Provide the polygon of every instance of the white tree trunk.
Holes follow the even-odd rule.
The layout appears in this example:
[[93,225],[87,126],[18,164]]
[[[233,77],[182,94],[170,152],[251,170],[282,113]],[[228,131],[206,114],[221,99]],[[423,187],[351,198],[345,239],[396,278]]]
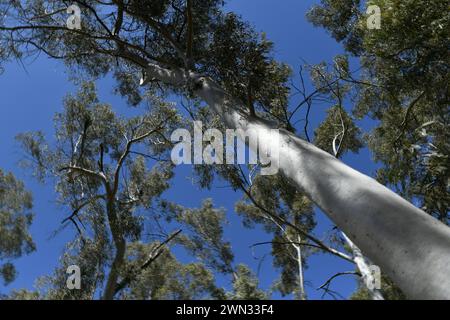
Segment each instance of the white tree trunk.
[[268,148],[279,143],[279,169],[287,177],[319,207],[323,210],[338,227],[345,232],[352,241],[402,289],[407,296],[414,299],[450,299],[450,228],[425,213],[373,179],[349,167],[331,155],[285,130],[280,130],[280,141],[272,134],[273,124],[258,118],[250,117],[243,107],[238,105],[222,88],[209,78],[204,78],[192,73],[188,74],[180,70],[170,70],[151,64],[146,71],[146,80],[157,79],[175,86],[185,86],[189,80],[195,82],[194,93],[208,104],[220,116],[228,127],[246,130],[252,129],[258,132],[259,147]]

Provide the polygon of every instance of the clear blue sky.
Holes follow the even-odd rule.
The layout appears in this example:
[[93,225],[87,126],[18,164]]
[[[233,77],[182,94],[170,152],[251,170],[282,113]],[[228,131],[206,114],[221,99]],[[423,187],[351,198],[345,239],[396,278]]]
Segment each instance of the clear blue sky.
[[[70,82],[62,64],[42,56],[24,67],[15,62],[5,66],[6,72],[0,76],[0,136],[2,155],[0,159],[0,167],[7,171],[11,171],[25,182],[27,188],[33,193],[35,219],[30,231],[37,245],[37,252],[14,261],[19,272],[18,279],[7,287],[0,286],[0,292],[6,293],[15,288],[33,288],[34,281],[40,276],[51,273],[56,266],[64,245],[74,234],[68,229],[52,238],[53,233],[60,225],[60,221],[68,214],[55,204],[53,186],[37,184],[29,172],[25,172],[17,165],[23,154],[14,139],[17,134],[25,131],[42,130],[51,141],[53,134],[53,115],[62,108],[62,99],[68,92],[72,92],[76,89]],[[233,0],[226,5],[228,9],[240,14],[255,27],[257,31],[264,31],[275,44],[276,58],[291,65],[296,72],[303,59],[310,63],[329,62],[335,55],[343,52],[342,48],[322,30],[315,28],[305,20],[305,14],[310,6],[317,1],[307,0],[247,0],[243,1]],[[173,186],[164,196],[185,206],[198,207],[204,198],[211,197],[216,205],[226,208],[229,223],[224,236],[231,241],[236,257],[235,262],[248,264],[258,274],[262,287],[267,289],[280,274],[272,268],[270,258],[266,258],[260,267],[257,259],[270,252],[270,247],[259,247],[253,254],[249,247],[252,243],[270,240],[270,236],[259,230],[245,230],[233,209],[235,202],[241,195],[222,187],[225,183],[217,182],[211,191],[201,190],[191,182],[192,171],[187,167],[179,167],[177,171]],[[310,299],[320,299],[321,293],[315,289],[336,272],[352,270],[352,265],[330,256],[321,254],[312,257],[309,261],[309,267],[306,271],[307,292]],[[98,86],[101,99],[113,105],[118,112],[125,113],[130,112],[124,100],[112,93],[113,84],[110,79],[99,80]],[[375,167],[367,150],[363,150],[360,154],[347,156],[344,160],[354,168],[372,176]],[[355,281],[350,277],[341,277],[334,281],[333,288],[346,297],[355,289]],[[318,212],[318,227],[315,231],[319,237],[329,230],[333,226],[323,214]],[[318,106],[313,110],[311,128],[315,127],[323,118],[326,106]],[[187,262],[195,259],[180,252],[179,259]],[[218,282],[226,286],[230,285],[229,279],[220,277]],[[368,127],[370,122],[362,122],[361,126]]]

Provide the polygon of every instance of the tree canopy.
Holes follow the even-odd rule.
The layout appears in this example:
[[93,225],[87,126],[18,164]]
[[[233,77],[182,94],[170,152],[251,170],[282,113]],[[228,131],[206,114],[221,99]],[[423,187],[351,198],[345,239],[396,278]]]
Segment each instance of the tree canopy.
[[[298,135],[337,158],[368,148],[380,166],[376,173],[376,179],[445,224],[449,223],[450,140],[449,125],[449,25],[448,4],[439,0],[322,0],[307,12],[307,19],[315,26],[323,28],[337,41],[343,43],[344,53],[316,65],[289,66],[274,58],[274,43],[239,16],[224,9],[224,0],[114,0],[110,2],[90,0],[60,1],[0,1],[0,63],[44,54],[65,64],[79,86],[79,92],[66,96],[62,110],[54,118],[56,142],[48,142],[42,132],[23,132],[17,138],[30,160],[25,163],[40,181],[49,181],[55,185],[59,202],[66,210],[59,232],[65,232],[70,224],[76,232],[61,256],[60,265],[53,274],[40,278],[38,292],[14,291],[9,298],[93,299],[268,299],[271,292],[260,289],[257,277],[251,269],[235,260],[232,246],[224,235],[227,220],[224,208],[215,208],[214,199],[205,199],[199,208],[188,208],[164,198],[174,174],[174,164],[170,161],[171,133],[181,127],[192,130],[192,120],[203,121],[205,130],[211,128],[225,129],[226,125],[195,93],[201,84],[194,74],[212,79],[247,118],[274,123],[279,128]],[[209,189],[216,180],[226,181],[243,198],[234,205],[246,228],[261,227],[270,237],[270,241],[256,242],[254,246],[270,246],[273,265],[280,274],[270,290],[306,300],[304,272],[312,255],[330,254],[353,264],[360,284],[352,299],[380,297],[394,299],[406,297],[385,273],[378,291],[367,289],[365,269],[371,263],[347,236],[336,226],[325,239],[315,234],[317,208],[308,196],[307,190],[299,190],[289,177],[280,173],[272,176],[258,175],[260,165],[225,165],[194,165],[194,171],[200,187]],[[35,250],[27,229],[31,222],[31,196],[15,178],[0,171],[0,259],[10,259]],[[117,113],[116,108],[99,100],[94,82],[107,74],[114,77],[116,91],[138,110],[136,116]],[[156,78],[146,79],[145,70],[151,63],[185,75],[182,83],[168,83]],[[66,290],[67,266],[76,264],[84,270],[82,290]],[[82,11],[81,28],[68,28],[66,7],[74,2]],[[381,10],[381,29],[367,29],[367,5],[377,5]],[[316,128],[310,128],[309,116],[319,102],[327,105],[326,116]],[[178,260],[174,248],[181,248],[199,261],[186,264]],[[6,283],[14,279],[13,264],[6,262],[0,269]],[[216,278],[219,274],[230,278],[231,288],[218,286]],[[373,127],[366,132],[358,126],[358,120],[371,118]],[[167,100],[174,95],[182,99],[179,108]],[[334,297],[328,281],[320,289]],[[298,84],[292,83],[295,68],[299,69]],[[312,92],[307,91],[306,80],[312,85]],[[357,72],[350,69],[351,64],[358,64]],[[297,121],[301,111],[305,118]]]
[[8,284],[16,278],[17,272],[12,260],[26,254],[33,252],[36,248],[29,231],[33,219],[32,206],[32,196],[25,188],[23,183],[15,178],[11,173],[5,173],[0,168],[0,276],[3,280],[5,284]]

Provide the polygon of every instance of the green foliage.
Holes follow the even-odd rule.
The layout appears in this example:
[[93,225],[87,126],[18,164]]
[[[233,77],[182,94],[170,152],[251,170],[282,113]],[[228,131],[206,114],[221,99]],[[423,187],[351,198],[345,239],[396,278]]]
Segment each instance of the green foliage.
[[[28,133],[19,135],[18,139],[33,160],[25,164],[33,168],[37,176],[54,181],[61,205],[71,213],[67,213],[60,231],[70,225],[74,226],[77,234],[74,240],[68,244],[61,258],[61,263],[52,276],[45,277],[40,280],[41,293],[44,297],[54,299],[91,299],[97,294],[111,274],[119,274],[122,269],[107,271],[112,262],[123,258],[121,248],[122,243],[133,243],[142,239],[142,232],[151,226],[144,222],[150,219],[159,219],[157,215],[152,216],[152,212],[158,205],[161,195],[169,186],[169,181],[173,176],[171,164],[162,158],[167,157],[171,146],[168,136],[180,119],[171,105],[151,96],[148,97],[148,109],[143,115],[127,118],[117,115],[111,106],[99,102],[93,83],[84,83],[75,96],[69,95],[64,102],[64,111],[55,115],[56,142],[53,147],[46,143],[41,133]],[[83,273],[83,284],[81,290],[66,290],[66,270],[69,265],[78,265]]]
[[360,36],[361,30],[358,25],[358,15],[361,2],[360,0],[350,0],[346,1],[338,0],[321,0],[321,4],[313,6],[307,14],[308,19],[316,26],[322,26],[326,28],[337,41],[344,41],[347,50],[351,52],[358,52],[360,45]]
[[[78,1],[83,15],[81,30],[69,31],[60,25],[60,21],[65,21],[65,13],[59,12],[59,3],[50,1],[16,1],[12,7],[7,1],[0,1],[0,16],[9,17],[0,23],[0,46],[2,50],[2,60],[31,57],[42,50],[52,57],[63,59],[74,74],[86,73],[95,78],[111,72],[117,81],[116,91],[127,98],[130,105],[138,105],[143,99],[143,92],[138,86],[139,80],[136,76],[149,61],[156,61],[172,67],[188,67],[213,78],[251,110],[261,111],[261,116],[277,120],[282,126],[289,127],[286,108],[289,92],[287,81],[290,75],[290,69],[287,65],[276,62],[272,56],[273,44],[264,36],[257,33],[237,15],[230,13],[225,14],[220,10],[225,3],[221,0],[192,0],[192,27],[186,25],[186,0],[131,1],[115,8],[98,1]],[[9,24],[20,25],[32,24],[46,26],[42,29],[28,28],[9,30]],[[191,56],[184,60],[179,54],[188,51]],[[161,88],[156,84],[151,84],[152,89]],[[178,93],[187,89],[173,88]],[[114,14],[108,14],[112,11],[118,11]],[[56,12],[49,15],[44,12]]]
[[[156,261],[130,282],[120,294],[122,298],[157,299],[226,297],[224,291],[215,287],[211,270],[234,275],[234,291],[227,296],[234,299],[260,299],[267,296],[257,288],[257,281],[246,266],[233,267],[233,256],[229,243],[223,239],[224,212],[206,200],[199,209],[189,209],[161,200],[163,192],[169,188],[174,169],[166,160],[171,144],[167,135],[183,123],[173,106],[158,98],[173,93],[188,97],[195,107],[186,111],[190,117],[202,120],[210,127],[223,128],[219,120],[192,95],[192,84],[167,85],[152,81],[146,89],[139,88],[137,75],[152,61],[168,68],[178,68],[210,76],[247,110],[246,114],[272,120],[292,132],[296,130],[290,121],[295,112],[289,110],[290,68],[273,58],[273,43],[235,14],[223,12],[223,0],[192,0],[190,9],[185,0],[117,1],[109,4],[99,1],[76,1],[83,9],[82,30],[70,31],[60,25],[67,18],[57,1],[0,1],[0,62],[16,59],[25,59],[44,52],[51,57],[63,60],[76,78],[97,78],[110,73],[116,80],[116,93],[126,97],[130,105],[148,104],[142,115],[130,118],[119,116],[111,106],[98,102],[93,83],[84,83],[77,95],[66,97],[64,110],[55,117],[56,143],[50,146],[40,132],[22,134],[18,138],[33,161],[29,163],[38,179],[55,181],[58,200],[71,213],[63,224],[63,229],[71,222],[78,234],[68,246],[54,275],[41,281],[45,296],[61,299],[90,298],[103,287],[108,277],[115,273],[122,280],[135,272],[162,239],[142,243],[144,232],[154,228],[147,221],[174,223],[186,229],[175,240],[202,262],[181,265],[166,246]],[[449,161],[449,26],[448,3],[440,0],[373,0],[365,2],[357,0],[323,0],[307,14],[313,25],[323,27],[342,43],[349,54],[360,58],[361,76],[354,79],[347,54],[335,57],[331,66],[323,63],[308,68],[316,93],[305,99],[309,113],[313,99],[320,98],[330,105],[325,119],[315,130],[315,144],[338,157],[349,151],[356,152],[366,143],[382,166],[377,173],[378,180],[392,187],[434,216],[447,224],[450,201],[448,180],[450,176]],[[263,177],[257,175],[257,167],[221,166],[195,166],[200,186],[209,188],[215,178],[225,179],[234,190],[242,190],[246,196],[235,206],[248,228],[260,223],[271,238],[274,266],[281,271],[275,286],[284,295],[294,293],[300,298],[298,268],[292,261],[306,260],[315,251],[306,249],[315,224],[312,204],[283,176]],[[75,293],[64,292],[65,266],[72,264],[83,264],[88,273],[85,289]],[[381,7],[382,29],[367,30],[365,8],[369,3]],[[354,118],[368,117],[375,120],[375,128],[362,139]],[[13,277],[12,265],[6,264],[3,268],[6,279]],[[16,296],[33,297],[35,293],[19,292]],[[26,218],[18,225],[23,229],[30,223]],[[390,298],[393,290],[387,288],[385,294]],[[356,296],[367,297],[363,289]],[[301,241],[302,253],[295,249]],[[352,111],[345,105],[354,104]]]
[[[382,166],[376,173],[379,181],[394,188],[403,196],[418,204],[422,209],[447,224],[449,223],[450,194],[449,190],[450,172],[449,159],[450,151],[449,122],[450,118],[449,108],[450,58],[448,54],[450,28],[447,1],[431,0],[377,0],[367,1],[366,5],[378,5],[381,10],[381,30],[367,30],[365,8],[359,5],[359,1],[331,0],[323,0],[320,5],[315,6],[309,14],[309,18],[315,25],[324,27],[339,41],[344,43],[347,51],[359,57],[362,70],[360,79],[353,83],[354,116],[361,118],[368,116],[377,121],[375,127],[366,136],[366,143]],[[403,299],[404,297],[388,278],[383,277],[383,293],[386,299]],[[354,299],[365,299],[369,297],[367,290],[361,287],[353,296]]]
[[29,254],[35,250],[35,245],[29,232],[29,228],[32,222],[33,216],[31,211],[32,207],[32,197],[30,193],[26,191],[22,182],[18,180],[10,173],[4,173],[0,168],[0,262],[5,261],[5,263],[0,264],[0,276],[6,285],[13,281],[17,274],[14,266],[9,260],[20,257],[25,254]]
[[[344,110],[339,106],[335,106],[327,110],[327,116],[326,118],[315,131],[315,137],[314,141],[315,145],[328,152],[334,155],[336,150],[337,156],[338,156],[348,151],[357,152],[364,146],[360,138],[361,131],[354,123],[352,119],[345,110]],[[335,150],[333,148],[335,145]]]
[[[311,232],[315,226],[315,221],[311,202],[301,193],[284,177],[280,175],[273,176],[257,176],[254,180],[250,190],[250,194],[241,201],[237,203],[234,210],[243,217],[245,226],[250,228],[260,223],[268,233],[273,237],[271,242],[274,267],[280,270],[280,278],[275,284],[275,289],[286,295],[293,293],[300,298],[299,285],[299,259],[301,259],[303,268],[307,267],[306,258],[313,252],[304,245],[299,258],[296,246],[308,244],[303,234]],[[292,227],[293,226],[303,231],[302,233]]]
[[1,299],[10,300],[37,300],[40,298],[39,293],[35,291],[31,291],[24,289],[21,289],[17,290],[12,290],[12,292],[8,295]]
[[[193,263],[183,264],[178,261],[170,251],[166,249],[150,266],[140,273],[136,280],[132,282],[129,288],[122,293],[122,298],[127,299],[151,300],[166,299],[176,300],[183,299],[206,299],[217,298],[223,296],[222,290],[216,287],[213,273],[200,263]],[[125,272],[132,270],[142,264],[148,256],[155,244],[132,243],[128,250],[130,259],[125,268]]]
[[233,281],[233,291],[227,294],[228,298],[234,300],[263,300],[268,298],[267,293],[258,288],[258,282],[257,278],[253,275],[251,271],[247,266],[241,264],[237,266]]
[[192,255],[201,260],[204,264],[221,273],[231,273],[233,270],[232,262],[234,257],[231,248],[231,244],[227,241],[223,241],[223,229],[226,222],[225,217],[225,209],[215,209],[211,199],[205,199],[200,209],[187,209],[180,206],[171,206],[170,210],[169,221],[174,220],[182,225],[184,232],[177,238],[177,242],[184,246]]
[[205,67],[200,69],[210,75],[225,87],[229,93],[240,100],[242,104],[263,111],[274,119],[278,119],[281,123],[285,122],[286,111],[289,89],[287,82],[291,72],[288,66],[277,62],[270,56],[273,48],[273,43],[267,40],[264,34],[260,36],[252,30],[252,28],[233,13],[228,13],[214,29],[213,39],[208,51],[208,58],[205,62]]
[[0,268],[0,273],[4,281],[5,286],[6,285],[9,284],[13,281],[14,281],[17,275],[16,272],[15,266],[11,263],[7,262],[9,263],[4,263]]
[[[87,300],[95,298],[96,290],[102,285],[102,281],[105,279],[106,273],[105,267],[112,250],[111,245],[107,242],[106,235],[107,230],[103,230],[103,238],[98,235],[93,239],[76,239],[66,245],[66,248],[60,259],[60,264],[51,275],[44,276],[38,279],[37,286],[40,298],[54,300],[76,300],[80,299]],[[68,290],[66,282],[68,278],[67,268],[72,265],[76,265],[80,268],[81,276],[81,284],[80,289],[72,290]]]
[[368,115],[379,122],[367,137],[368,144],[376,159],[385,165],[378,171],[378,178],[382,183],[391,185],[406,198],[418,201],[423,209],[443,222],[447,224],[450,204],[448,181],[450,177],[449,163],[448,159],[450,150],[448,133],[449,113],[449,90],[450,76],[449,69],[450,59],[448,53],[450,28],[448,10],[448,4],[444,1],[386,0],[370,1],[366,4],[379,5],[381,12],[381,30],[369,30],[365,27],[367,16],[361,12],[363,8],[359,8],[348,1],[326,0],[320,5],[313,8],[309,16],[315,25],[322,26],[333,34],[337,40],[345,43],[348,51],[358,55],[363,68],[362,79],[354,85],[355,95],[354,114],[361,118]]
[[[33,160],[23,164],[33,168],[37,177],[54,181],[61,205],[71,212],[63,221],[61,230],[72,224],[77,232],[76,236],[66,247],[60,260],[60,265],[51,275],[40,278],[38,283],[39,297],[47,299],[93,299],[108,289],[104,286],[113,276],[119,289],[112,295],[125,299],[176,299],[225,298],[224,290],[216,287],[213,271],[231,274],[233,258],[230,243],[222,239],[225,220],[224,210],[215,208],[210,200],[205,200],[200,209],[188,209],[161,199],[163,192],[169,188],[170,180],[173,176],[173,166],[167,159],[172,145],[168,137],[181,120],[171,104],[163,102],[154,96],[148,95],[148,109],[143,115],[128,118],[118,115],[111,106],[99,102],[93,83],[84,83],[76,95],[69,95],[64,102],[64,110],[55,116],[56,143],[52,146],[46,143],[41,133],[28,133],[19,135],[18,139]],[[144,234],[161,233],[161,224],[166,223],[183,227],[183,233],[153,252],[163,242],[155,240],[144,243]],[[67,270],[69,265],[78,265],[82,271],[82,284],[80,290],[66,290]],[[173,244],[181,245],[201,262],[183,264],[177,261],[169,248]]]

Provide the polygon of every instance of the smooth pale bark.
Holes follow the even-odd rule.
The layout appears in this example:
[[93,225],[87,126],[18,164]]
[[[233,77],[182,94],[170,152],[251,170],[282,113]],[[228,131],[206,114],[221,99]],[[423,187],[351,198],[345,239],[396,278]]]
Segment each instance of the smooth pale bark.
[[303,265],[303,261],[301,247],[300,242],[301,244],[302,240],[300,236],[297,237],[298,244],[294,246],[296,251],[297,256],[298,274],[299,280],[298,278],[299,284],[299,296],[300,300],[306,300],[306,294],[304,286],[304,280]]
[[367,260],[363,255],[360,249],[342,232],[342,235],[352,251],[353,255],[353,259],[361,275],[362,280],[364,284],[369,292],[373,300],[384,300],[381,290],[373,287],[376,282],[376,280],[370,269],[370,265]]
[[349,167],[331,155],[285,130],[280,129],[279,141],[272,133],[273,124],[258,118],[249,116],[247,111],[228,95],[222,88],[209,78],[177,70],[166,69],[152,63],[147,67],[146,78],[140,83],[145,84],[146,80],[156,79],[178,87],[187,85],[218,114],[229,128],[251,129],[258,133],[259,147],[263,149],[279,144],[279,153],[278,158],[280,171],[294,182],[300,191],[304,192],[317,206],[321,208],[340,229],[363,251],[366,256],[383,270],[403,291],[409,297],[415,299],[450,299],[450,228],[427,214],[371,178]]

